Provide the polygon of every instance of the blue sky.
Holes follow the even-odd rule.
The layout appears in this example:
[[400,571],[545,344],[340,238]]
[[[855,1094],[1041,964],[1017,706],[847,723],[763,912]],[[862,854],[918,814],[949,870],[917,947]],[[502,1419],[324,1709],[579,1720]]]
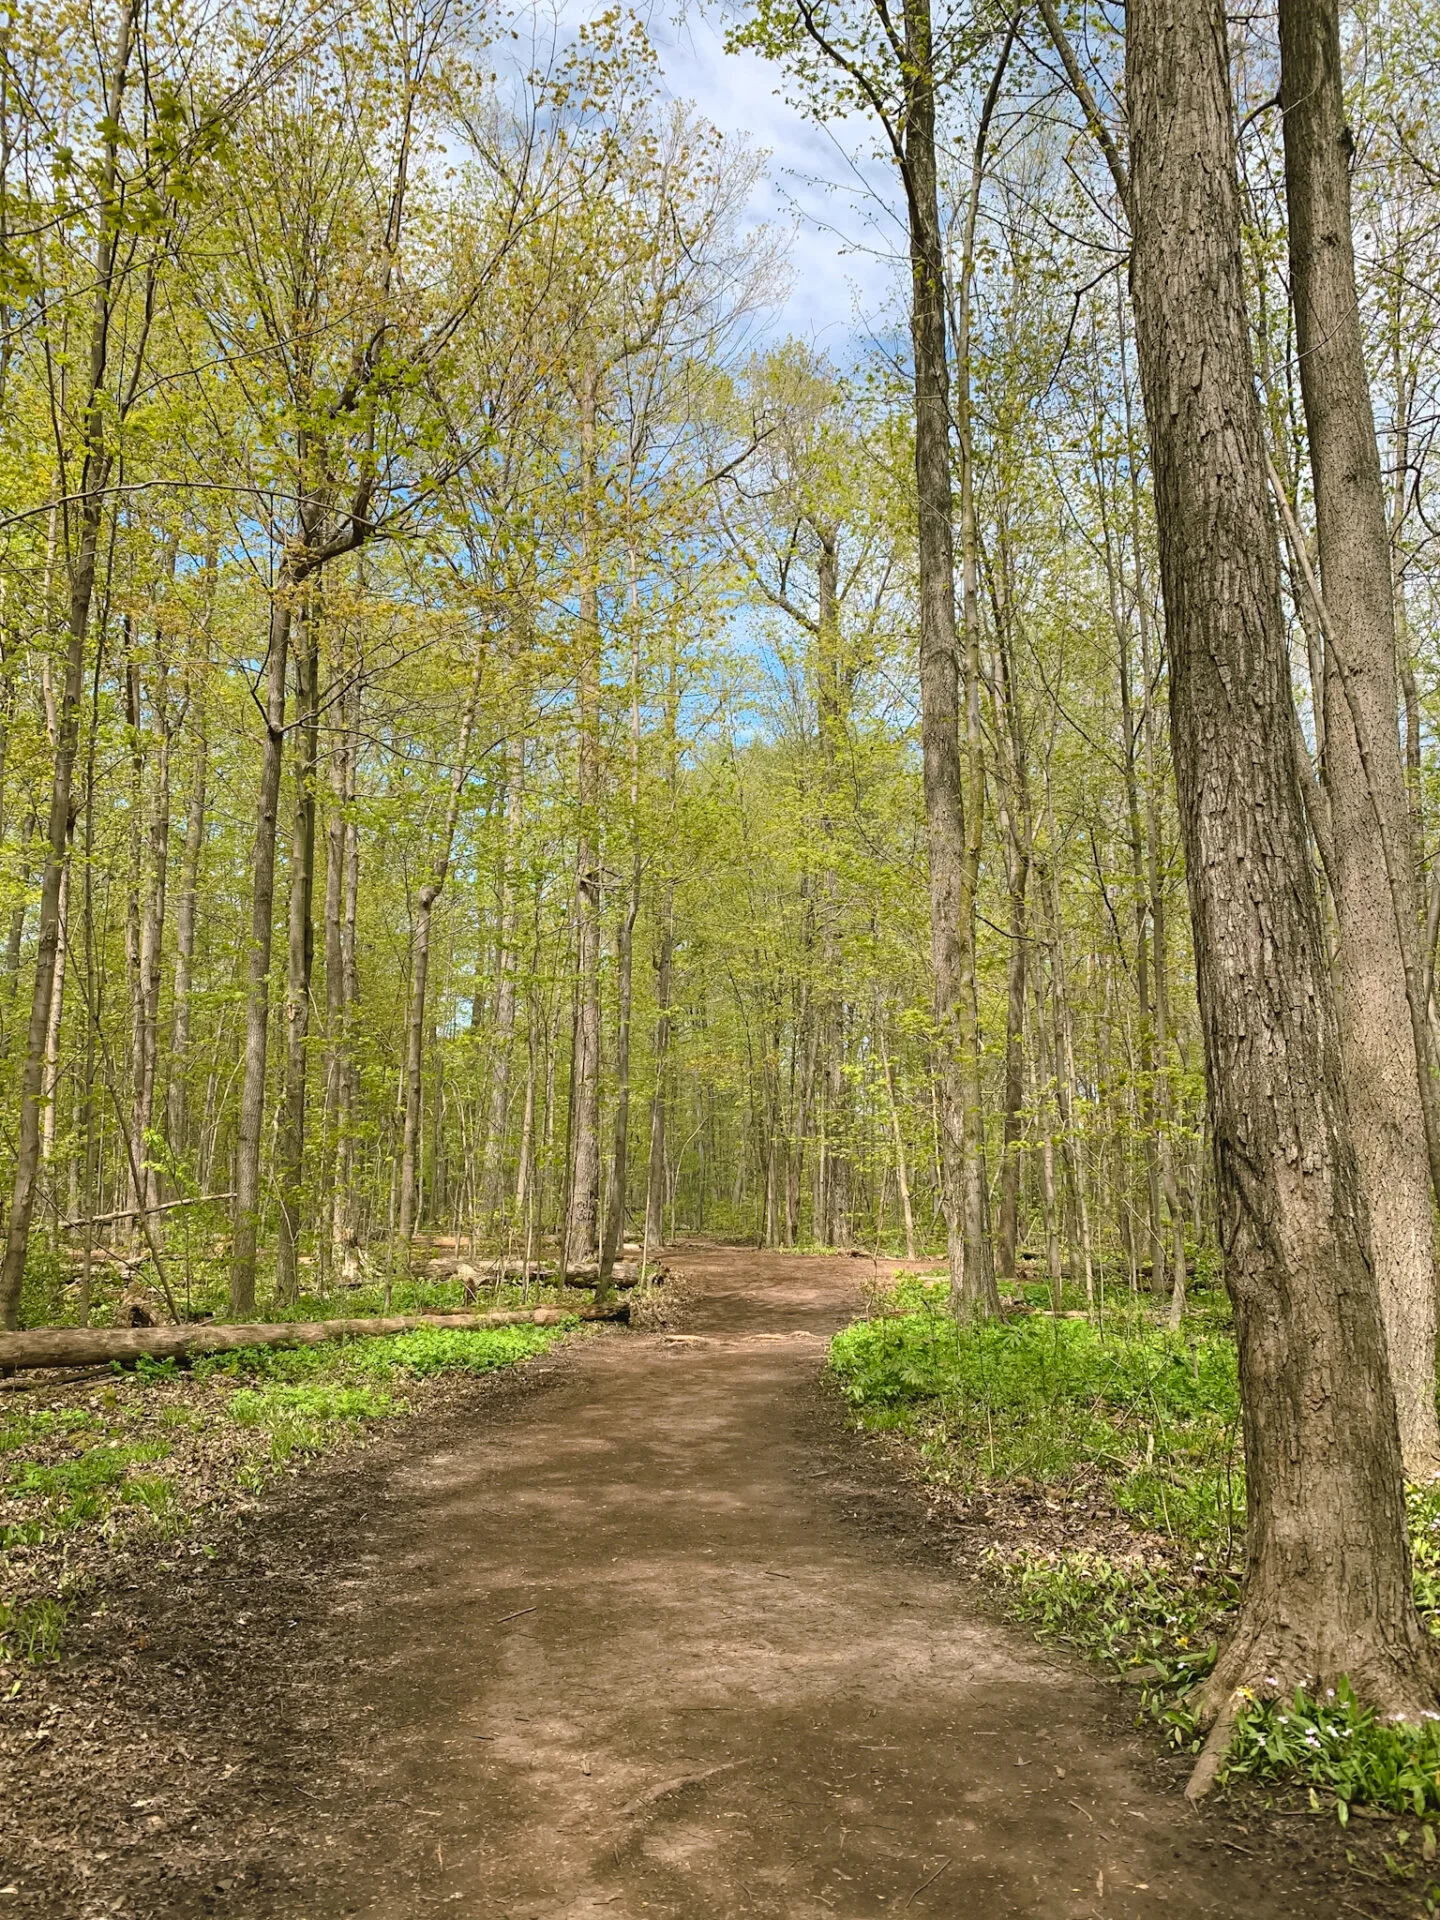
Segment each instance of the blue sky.
[[[872,328],[886,334],[894,324],[895,250],[903,235],[896,221],[894,183],[889,163],[876,155],[874,127],[862,120],[839,121],[822,130],[779,97],[784,75],[756,54],[725,52],[723,18],[718,7],[676,6],[673,0],[635,0],[661,60],[670,93],[689,102],[726,135],[743,135],[770,157],[752,200],[751,214],[784,234],[790,282],[764,331],[778,337],[793,335],[807,340],[841,363],[851,361],[869,340]],[[599,11],[605,0],[560,0],[562,23],[571,26]]]

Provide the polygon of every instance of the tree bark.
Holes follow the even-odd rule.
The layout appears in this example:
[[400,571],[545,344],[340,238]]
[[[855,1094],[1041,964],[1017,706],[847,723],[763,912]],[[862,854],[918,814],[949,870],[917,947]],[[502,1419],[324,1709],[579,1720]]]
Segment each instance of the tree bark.
[[656,1014],[653,1049],[654,1090],[652,1096],[646,1188],[646,1213],[645,1240],[651,1249],[662,1247],[666,1180],[668,1103],[667,1083],[671,1029],[671,1003],[674,945],[674,881],[667,883],[661,915],[660,938],[656,961]]
[[906,0],[904,11],[907,103],[903,139],[911,270],[916,480],[917,486],[922,766],[927,828],[931,946],[935,1001],[941,1129],[952,1294],[958,1314],[983,1317],[999,1309],[988,1245],[974,1238],[978,1220],[966,1201],[969,1172],[966,1132],[969,1088],[966,1072],[966,1001],[973,982],[973,942],[967,942],[967,843],[959,709],[960,681],[955,609],[954,503],[951,475],[944,249],[938,211],[932,26],[929,0]]
[[597,502],[597,375],[593,360],[587,360],[582,375],[580,402],[582,531],[583,545],[578,642],[578,804],[580,817],[577,850],[576,904],[578,993],[572,1059],[572,1129],[570,1195],[564,1232],[566,1265],[574,1265],[597,1257],[600,1174],[600,939],[601,881],[598,843],[600,788],[599,697],[600,644]]
[[264,724],[251,869],[251,921],[248,941],[246,1019],[241,1100],[236,1147],[229,1306],[238,1318],[254,1309],[261,1195],[261,1151],[266,1083],[277,829],[284,740],[289,647],[293,612],[292,597],[300,584],[289,564],[283,562],[270,605]]
[[416,1224],[420,1129],[423,1094],[423,1053],[431,928],[434,909],[448,876],[462,797],[470,772],[470,753],[487,650],[482,638],[478,645],[456,751],[456,759],[434,869],[419,893],[413,947],[405,1058],[403,1123],[398,1204],[397,1236],[403,1248],[409,1245]]
[[[1353,145],[1344,115],[1338,9],[1333,0],[1283,0],[1280,9],[1281,87],[1291,279],[1299,370],[1313,480],[1321,581],[1329,618],[1343,639],[1344,659],[1324,649],[1325,748],[1322,769],[1330,806],[1338,976],[1347,1091],[1357,1158],[1368,1208],[1406,1471],[1418,1480],[1440,1469],[1435,1387],[1436,1299],[1432,1189],[1422,1102],[1430,1072],[1423,998],[1415,1021],[1407,998],[1404,935],[1419,943],[1411,825],[1397,726],[1396,632],[1385,502],[1358,307],[1351,228],[1349,165]],[[1377,829],[1400,855],[1390,863],[1376,857]]]
[[291,1303],[299,1293],[299,1249],[303,1220],[307,1083],[311,983],[314,953],[314,912],[320,610],[318,581],[301,612],[301,643],[295,657],[296,725],[299,751],[295,767],[287,926],[287,978],[283,1014],[285,1042],[284,1080],[277,1150],[276,1182],[280,1211],[280,1231],[277,1249],[276,1292],[279,1301]]
[[1222,1252],[1236,1321],[1247,1475],[1247,1563],[1240,1612],[1201,1703],[1213,1716],[1242,1684],[1266,1694],[1349,1677],[1361,1695],[1387,1710],[1414,1713],[1432,1704],[1432,1658],[1411,1594],[1398,1431],[1364,1201],[1347,1117],[1338,1029],[1292,746],[1292,707],[1277,550],[1247,323],[1225,17],[1216,0],[1133,0],[1127,18],[1127,84],[1133,160],[1132,286],[1154,478],[1162,583],[1169,639],[1172,740],[1190,891]]
[[[140,1173],[141,1191],[134,1195],[137,1208],[153,1206],[159,1194],[155,1169],[149,1163],[147,1137],[152,1125],[158,1057],[159,1019],[170,838],[172,720],[169,703],[168,672],[163,658],[157,665],[151,700],[157,738],[154,777],[142,865],[141,908],[136,959],[131,1132]],[[136,692],[138,706],[139,684],[137,673]]]
[[59,940],[60,889],[72,823],[72,786],[77,753],[87,634],[112,457],[105,438],[105,381],[109,359],[110,322],[115,293],[117,222],[114,215],[122,103],[130,67],[134,18],[133,0],[126,0],[118,21],[108,89],[100,194],[102,216],[96,246],[95,291],[90,332],[78,512],[78,538],[70,565],[69,633],[57,727],[41,892],[36,963],[21,1080],[14,1171],[3,1261],[0,1265],[0,1327],[15,1328],[18,1318],[40,1155],[45,1043]]
[[191,730],[196,740],[188,804],[179,901],[176,916],[176,947],[166,1109],[167,1138],[172,1156],[183,1157],[188,1150],[188,1081],[191,1022],[191,996],[196,940],[200,868],[205,831],[209,748],[207,718],[198,696],[193,703]]
[[41,1161],[48,1164],[53,1157],[58,1106],[58,1086],[60,1074],[60,1053],[67,961],[69,949],[68,906],[71,862],[67,862],[62,872],[59,905],[59,934],[45,1048],[44,1105],[41,1147]]
[[516,976],[519,892],[515,876],[523,814],[526,745],[522,736],[510,745],[507,758],[503,867],[500,877],[499,921],[495,951],[496,991],[492,1073],[482,1162],[480,1211],[487,1233],[497,1235],[503,1207],[506,1133],[510,1107],[510,1084],[518,996]]

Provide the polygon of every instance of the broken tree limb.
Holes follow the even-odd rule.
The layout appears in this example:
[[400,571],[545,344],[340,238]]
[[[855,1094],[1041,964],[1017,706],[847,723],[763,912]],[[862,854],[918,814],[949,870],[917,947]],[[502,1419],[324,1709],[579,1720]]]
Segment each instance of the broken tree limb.
[[190,1324],[161,1327],[106,1329],[55,1327],[0,1334],[0,1367],[20,1368],[86,1366],[142,1357],[163,1359],[247,1349],[313,1346],[337,1339],[398,1335],[427,1327],[472,1332],[500,1326],[557,1325],[568,1319],[628,1321],[628,1305],[604,1309],[580,1307],[569,1313],[553,1308],[474,1314],[392,1316],[308,1322],[237,1324]]
[[60,1230],[66,1232],[77,1231],[82,1228],[170,1212],[182,1208],[234,1200],[234,1193],[217,1193],[184,1198],[140,1208],[127,1208],[93,1216],[61,1221]]

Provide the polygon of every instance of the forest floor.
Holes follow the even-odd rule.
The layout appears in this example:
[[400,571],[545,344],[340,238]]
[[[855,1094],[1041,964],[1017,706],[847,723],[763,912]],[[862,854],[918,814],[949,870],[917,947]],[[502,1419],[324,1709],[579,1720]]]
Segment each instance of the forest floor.
[[682,1332],[606,1332],[449,1394],[444,1405],[279,1484],[215,1559],[168,1574],[131,1568],[67,1637],[65,1655],[0,1704],[0,1916],[415,1920],[431,1912],[497,1920],[697,1920],[740,1914],[806,1920],[898,1915],[1081,1918],[1417,1914],[1416,1892],[1384,1883],[1382,1826],[1363,1836],[1250,1795],[1192,1814],[1178,1796],[1185,1767],[1132,1727],[1133,1700],[996,1619],[964,1575],[969,1556],[885,1449],[852,1432],[822,1365],[827,1337],[859,1308],[871,1262],[690,1246],[674,1259],[690,1300]]

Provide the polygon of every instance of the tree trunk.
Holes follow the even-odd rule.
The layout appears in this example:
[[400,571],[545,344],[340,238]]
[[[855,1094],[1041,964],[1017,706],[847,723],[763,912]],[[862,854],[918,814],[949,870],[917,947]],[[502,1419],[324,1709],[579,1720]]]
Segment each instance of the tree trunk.
[[645,1240],[652,1249],[658,1249],[663,1243],[668,1108],[667,1083],[671,1029],[671,1001],[674,947],[674,882],[668,882],[661,914],[660,940],[656,961],[656,1015],[653,1052],[654,1089],[652,1099],[646,1190]]
[[183,857],[180,896],[176,916],[176,948],[166,1110],[167,1138],[172,1155],[182,1157],[188,1152],[188,1081],[191,1022],[191,995],[196,939],[200,867],[205,831],[208,767],[208,731],[204,707],[196,699],[191,726],[195,743]]
[[448,875],[463,793],[470,774],[470,753],[486,656],[484,638],[478,642],[435,865],[430,879],[420,888],[413,945],[404,1075],[402,1143],[399,1186],[397,1234],[402,1247],[408,1247],[415,1228],[423,1086],[422,1074],[430,940],[433,912]]
[[988,1246],[974,1243],[975,1211],[966,1205],[968,1176],[966,1127],[970,1088],[966,1073],[966,1002],[973,980],[973,941],[967,946],[967,846],[963,772],[960,753],[959,664],[955,614],[954,504],[951,476],[944,250],[938,208],[930,0],[905,0],[908,96],[904,141],[911,270],[918,539],[921,724],[924,799],[927,825],[931,946],[935,998],[942,1154],[952,1291],[957,1312],[975,1317],[999,1310]]
[[271,599],[262,751],[251,867],[251,920],[248,945],[246,1019],[240,1111],[236,1147],[229,1307],[237,1319],[254,1311],[261,1193],[261,1153],[266,1085],[277,829],[284,740],[289,645],[293,611],[292,596],[299,586],[288,564],[283,564]]
[[877,996],[877,1034],[894,1146],[898,1189],[901,1197],[906,1253],[908,1261],[916,1258],[913,1216],[903,1134],[895,1093],[891,1064],[885,1040],[883,1014]]
[[142,1191],[134,1195],[138,1207],[152,1207],[158,1199],[158,1183],[146,1142],[153,1120],[158,1054],[159,1018],[170,837],[172,719],[169,703],[168,673],[163,659],[157,666],[151,701],[157,736],[153,793],[151,798],[143,868],[142,907],[138,938],[131,1129],[135,1154],[140,1170]]
[[355,1108],[358,1070],[352,1050],[359,991],[356,933],[359,872],[358,824],[355,819],[361,695],[358,662],[353,665],[341,655],[336,671],[346,679],[340,702],[340,724],[330,769],[331,803],[328,823],[325,922],[327,1047],[325,1148],[330,1216],[327,1259],[351,1267],[354,1235],[352,1114]]
[[[1291,278],[1298,361],[1313,479],[1321,580],[1328,614],[1343,642],[1344,658],[1325,648],[1325,782],[1330,804],[1338,973],[1347,1098],[1371,1231],[1406,1470],[1416,1480],[1440,1469],[1435,1387],[1436,1299],[1432,1193],[1422,1098],[1430,1089],[1423,997],[1412,1023],[1402,936],[1419,943],[1411,827],[1397,727],[1396,635],[1386,511],[1359,315],[1351,232],[1349,167],[1353,144],[1344,117],[1338,8],[1333,0],[1281,0],[1281,82]],[[1377,827],[1400,856],[1390,863],[1376,857]]]
[[1133,0],[1127,19],[1127,80],[1134,172],[1132,277],[1169,639],[1172,739],[1191,900],[1222,1252],[1236,1319],[1247,1475],[1247,1562],[1239,1617],[1203,1696],[1208,1712],[1223,1711],[1239,1685],[1267,1693],[1349,1677],[1361,1695],[1387,1710],[1414,1713],[1432,1705],[1432,1657],[1411,1596],[1398,1430],[1363,1194],[1348,1125],[1338,1030],[1292,746],[1292,706],[1276,544],[1247,322],[1225,19],[1215,0]]
[[493,1062],[482,1165],[480,1212],[488,1235],[497,1235],[503,1207],[506,1133],[510,1102],[510,1083],[517,1003],[516,956],[519,893],[515,874],[523,815],[525,746],[523,736],[514,742],[508,754],[503,865],[500,880],[499,926],[496,947],[496,999]]
[[581,487],[584,549],[578,639],[578,802],[580,821],[577,851],[576,905],[578,994],[572,1066],[572,1129],[570,1194],[565,1231],[565,1263],[573,1266],[597,1257],[600,1174],[600,939],[601,881],[598,843],[600,788],[599,699],[600,644],[596,453],[597,374],[592,360],[586,360],[581,387]]
[[53,1156],[57,1119],[60,1052],[67,961],[69,948],[68,911],[70,864],[68,860],[61,876],[59,907],[59,932],[50,1009],[45,1042],[44,1109],[42,1128],[41,1160],[48,1165]]
[[287,932],[287,979],[284,1006],[285,1061],[276,1173],[280,1212],[280,1231],[277,1249],[276,1298],[285,1303],[295,1301],[300,1290],[298,1265],[304,1191],[307,1072],[311,985],[314,951],[314,895],[319,712],[318,707],[320,604],[318,580],[302,610],[301,644],[296,651],[296,725],[299,751],[294,774],[295,788],[291,843]]
[[118,223],[111,218],[116,187],[121,108],[130,65],[134,12],[132,0],[126,0],[118,20],[108,91],[101,185],[102,219],[96,244],[95,283],[83,424],[84,452],[78,494],[79,535],[70,565],[69,635],[57,727],[40,904],[36,962],[20,1092],[14,1172],[3,1262],[0,1266],[0,1328],[17,1325],[40,1153],[45,1044],[59,941],[60,890],[72,824],[72,784],[77,753],[86,643],[111,461],[105,438],[105,397]]

